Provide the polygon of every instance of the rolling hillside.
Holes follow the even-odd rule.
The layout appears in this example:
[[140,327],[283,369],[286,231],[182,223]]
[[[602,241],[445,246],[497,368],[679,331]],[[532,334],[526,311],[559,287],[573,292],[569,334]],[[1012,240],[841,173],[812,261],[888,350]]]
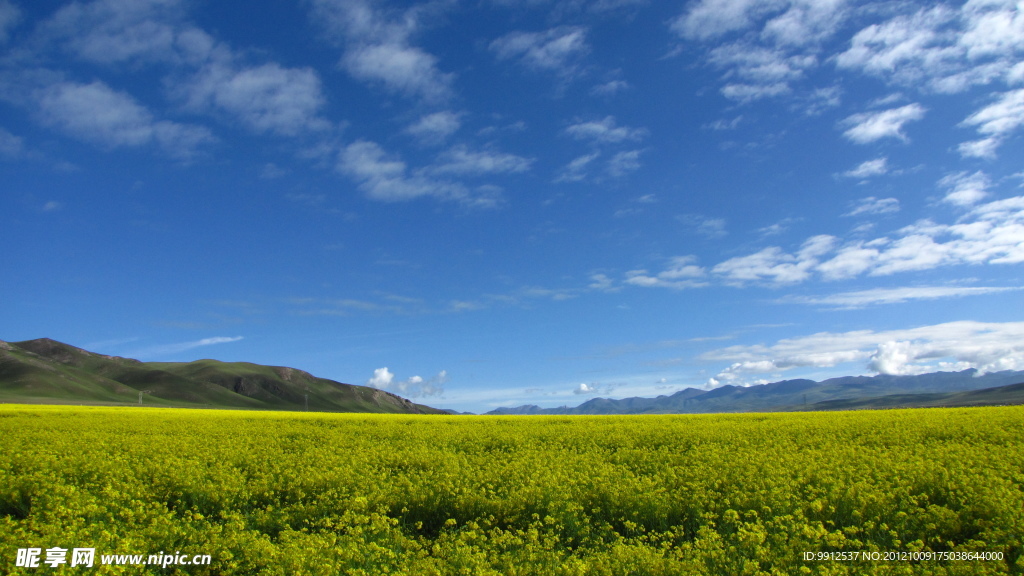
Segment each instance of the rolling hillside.
[[124,405],[131,404],[157,406],[228,408],[270,410],[306,410],[316,411],[430,414],[442,411],[412,402],[388,392],[369,387],[352,385],[315,377],[301,370],[248,363],[205,360],[183,363],[141,362],[137,360],[94,353],[46,338],[14,343],[0,341],[0,402],[22,403]]

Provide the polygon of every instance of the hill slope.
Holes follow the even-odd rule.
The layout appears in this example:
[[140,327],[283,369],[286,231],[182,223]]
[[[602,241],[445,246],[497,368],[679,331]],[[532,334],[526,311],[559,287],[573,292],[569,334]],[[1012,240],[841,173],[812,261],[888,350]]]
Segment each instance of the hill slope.
[[304,410],[308,399],[308,409],[313,411],[429,414],[443,411],[414,403],[391,393],[369,387],[352,385],[315,377],[301,370],[239,362],[230,363],[210,360],[181,363],[141,362],[137,360],[94,353],[46,338],[14,343],[0,341],[0,402],[99,404],[139,404],[165,406],[258,409],[263,410]]
[[1024,371],[1008,371],[978,375],[974,369],[960,372],[941,372],[909,376],[884,375],[834,378],[820,382],[808,380],[790,380],[746,387],[726,385],[709,391],[687,388],[671,395],[654,398],[592,399],[573,408],[566,407],[545,409],[531,405],[493,410],[487,414],[655,414],[845,409],[862,408],[933,406],[956,406],[1024,403],[1024,390],[1011,386],[1024,382]]

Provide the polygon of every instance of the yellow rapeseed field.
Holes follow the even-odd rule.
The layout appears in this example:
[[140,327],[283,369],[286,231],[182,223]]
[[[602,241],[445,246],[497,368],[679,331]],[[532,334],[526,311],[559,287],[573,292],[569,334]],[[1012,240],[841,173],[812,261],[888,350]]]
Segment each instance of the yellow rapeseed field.
[[[1020,574],[1024,565],[1024,407],[734,415],[543,417],[412,416],[0,405],[0,574],[533,575]],[[89,566],[79,551],[94,550]]]

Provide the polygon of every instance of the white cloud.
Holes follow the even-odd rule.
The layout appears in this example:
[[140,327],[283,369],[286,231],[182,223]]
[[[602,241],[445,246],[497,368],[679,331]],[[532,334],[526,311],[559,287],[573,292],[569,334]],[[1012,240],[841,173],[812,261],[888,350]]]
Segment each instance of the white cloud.
[[722,278],[729,284],[741,285],[748,282],[765,282],[778,285],[798,283],[809,279],[813,271],[820,263],[820,258],[831,250],[837,241],[835,237],[824,235],[819,235],[806,240],[796,254],[788,254],[778,247],[770,247],[748,256],[732,258],[715,266],[711,272]]
[[590,90],[590,94],[600,96],[611,96],[627,89],[631,87],[626,81],[620,80],[613,80],[602,84],[595,86]]
[[602,273],[597,273],[590,276],[591,283],[587,287],[592,290],[596,290],[608,292],[614,292],[620,289],[614,285],[614,281],[608,276]]
[[595,386],[584,383],[580,383],[578,387],[573,390],[573,393],[579,395],[586,395],[595,394],[599,391]]
[[188,107],[195,110],[219,110],[228,112],[243,122],[248,128],[258,132],[272,132],[291,137],[310,130],[322,130],[329,127],[329,123],[318,115],[325,103],[320,80],[316,72],[308,68],[285,68],[275,63],[252,67],[240,66],[227,51],[218,51],[212,59],[192,78],[177,89],[183,96]]
[[947,175],[938,183],[949,191],[942,201],[959,206],[969,206],[975,204],[988,195],[987,189],[991,186],[990,178],[984,173],[980,171],[971,174],[961,172]]
[[380,389],[386,389],[390,387],[394,379],[394,374],[390,372],[387,367],[383,367],[374,370],[373,376],[367,380],[366,385],[372,387]]
[[918,300],[930,300],[990,294],[1021,290],[1021,287],[1000,287],[916,286],[914,287],[881,288],[840,293],[815,297],[791,297],[780,299],[779,303],[795,303],[834,307],[838,309],[860,309],[868,306],[903,303]]
[[685,214],[676,216],[676,220],[683,224],[687,229],[693,233],[712,239],[722,238],[728,235],[726,228],[726,221],[721,218],[713,218],[696,214]]
[[978,140],[965,142],[958,145],[958,152],[965,158],[981,158],[992,159],[996,157],[996,150],[1001,143],[1000,139],[995,137],[991,137]]
[[461,126],[460,114],[449,111],[442,111],[423,116],[405,130],[423,143],[436,144],[442,142],[449,136],[455,133]]
[[863,179],[886,174],[889,170],[887,157],[882,157],[873,160],[865,161],[852,170],[843,173],[843,176],[854,178]]
[[564,181],[573,182],[584,180],[587,176],[588,167],[600,154],[598,151],[590,154],[581,156],[576,158],[570,162],[564,167],[555,181],[560,182]]
[[904,124],[922,119],[927,109],[916,103],[901,107],[877,112],[869,112],[852,115],[843,121],[841,125],[850,127],[843,133],[847,138],[858,144],[865,144],[884,138],[896,138],[905,142],[909,140],[903,132]]
[[[835,34],[848,13],[843,0],[702,0],[690,4],[688,9],[671,24],[671,29],[686,41],[708,42],[730,35],[741,36],[738,40],[720,43],[709,52],[709,62],[726,70],[724,78],[729,81],[722,89],[723,96],[743,103],[788,94],[793,90],[791,84],[804,78],[807,71],[818,66],[823,43]],[[822,107],[835,105],[837,93],[828,93],[828,89],[815,91],[817,103],[807,108],[810,114],[818,113]]]
[[609,161],[606,170],[609,175],[614,178],[618,178],[623,176],[640,168],[640,163],[639,158],[642,150],[631,150],[629,151],[621,151],[615,154]]
[[586,39],[586,28],[567,26],[554,28],[541,32],[528,32],[518,31],[507,34],[495,40],[490,44],[490,48],[500,60],[517,59],[529,69],[552,72],[565,76],[570,76],[576,72],[579,59],[589,51]]
[[36,98],[40,117],[43,123],[57,128],[71,136],[109,148],[142,146],[154,142],[174,156],[186,158],[192,155],[197,147],[214,139],[211,133],[203,127],[156,120],[150,112],[125,93],[115,91],[102,82],[96,81],[89,84],[66,82],[55,83],[37,91]]
[[691,4],[687,11],[675,19],[671,25],[673,31],[685,38],[695,40],[710,40],[732,32],[742,30],[753,26],[755,21],[762,18],[768,13],[777,11],[775,3],[756,0],[702,0]]
[[963,143],[959,148],[962,156],[969,157],[994,158],[996,149],[1007,135],[1024,125],[1024,88],[1013,91],[1001,93],[996,101],[973,114],[963,121],[961,125],[977,127],[978,133],[986,137],[981,140]]
[[443,198],[452,196],[458,193],[457,189],[425,178],[408,177],[405,163],[397,159],[389,158],[383,149],[375,142],[357,141],[347,146],[339,155],[338,170],[362,182],[361,187],[372,199],[388,201],[406,200],[426,195],[438,196]]
[[880,199],[873,197],[866,197],[857,202],[850,211],[843,216],[854,216],[895,213],[899,211],[899,201],[894,198],[884,198]]
[[239,341],[243,339],[242,335],[235,337],[211,337],[193,341],[149,347],[129,354],[129,356],[147,357],[149,358],[175,354],[196,348]]
[[595,144],[606,144],[619,143],[625,141],[638,141],[647,136],[647,130],[643,128],[633,128],[617,125],[614,116],[608,116],[601,120],[576,123],[566,128],[565,133],[578,140],[588,141]]
[[428,170],[421,170],[409,175],[406,164],[399,159],[391,157],[376,143],[367,141],[357,141],[345,147],[339,154],[336,170],[360,182],[360,188],[371,199],[388,202],[405,201],[421,197],[434,197],[438,199],[457,201],[471,207],[492,208],[500,204],[500,198],[494,187],[482,186],[471,192],[463,185],[433,178],[427,175]]
[[386,367],[374,369],[374,375],[366,381],[366,385],[382,390],[390,391],[405,397],[416,398],[430,396],[439,396],[443,394],[443,386],[448,380],[447,372],[443,370],[430,380],[425,380],[419,376],[413,376],[403,381],[395,381],[395,375]]
[[854,35],[849,49],[836,58],[838,67],[858,69],[896,84],[908,86],[923,86],[933,91],[949,93],[962,92],[975,85],[984,85],[998,79],[1010,80],[1024,45],[1024,20],[1016,3],[1011,0],[971,0],[956,8],[944,5],[921,8],[912,14],[899,14],[883,22],[870,25]]
[[664,271],[652,276],[645,270],[633,270],[626,273],[624,283],[644,287],[663,287],[677,289],[694,288],[706,286],[710,284],[704,279],[707,274],[705,269],[695,264],[696,257],[692,256],[673,257]]
[[421,49],[397,43],[368,44],[346,52],[343,62],[346,68],[355,78],[379,82],[391,90],[404,93],[410,96],[418,95],[430,100],[441,100],[450,96],[452,75],[439,72],[437,66],[437,58]]
[[733,379],[739,374],[773,373],[803,367],[831,367],[850,362],[864,362],[865,369],[884,374],[906,374],[936,371],[953,365],[959,369],[974,368],[982,372],[1024,369],[1024,322],[988,323],[972,321],[960,321],[907,329],[883,331],[862,330],[843,333],[824,332],[796,338],[780,340],[773,345],[732,346],[702,354],[701,359],[709,361],[733,361],[732,365],[715,377],[719,381]]
[[[834,236],[820,235],[808,238],[794,254],[776,246],[766,247],[755,253],[732,258],[711,267],[710,277],[729,285],[740,286],[752,283],[776,286],[804,282],[817,276],[828,281],[847,279],[862,275],[879,276],[958,265],[1013,264],[1024,262],[1024,195],[980,204],[975,203],[980,196],[978,175],[955,174],[941,183],[953,186],[952,199],[967,211],[953,224],[942,224],[924,220],[898,230],[891,236],[845,242]],[[866,198],[851,213],[883,213],[897,208],[895,200]],[[668,286],[656,281],[659,275],[640,270],[629,273],[636,279],[627,283],[644,286]]]
[[23,149],[23,139],[15,135],[0,127],[0,158],[15,158],[20,155]]
[[112,64],[132,60],[169,62],[179,59],[178,36],[182,29],[181,22],[184,5],[180,0],[97,0],[90,3],[73,2],[58,10],[42,28],[44,34],[62,41],[66,50],[76,58],[102,64]]
[[510,154],[487,151],[471,151],[464,146],[460,145],[451,148],[439,156],[437,164],[428,169],[429,173],[438,174],[476,175],[506,173],[519,173],[529,170],[534,160]]
[[428,8],[414,7],[400,13],[390,13],[362,0],[312,0],[313,15],[317,23],[323,26],[336,38],[344,40],[346,48],[340,64],[355,78],[384,86],[388,90],[431,101],[440,101],[451,97],[453,75],[441,72],[435,56],[412,44],[413,37],[420,26],[422,15]]
[[21,12],[19,8],[7,0],[0,0],[0,45],[8,41],[10,30],[14,28],[21,20]]

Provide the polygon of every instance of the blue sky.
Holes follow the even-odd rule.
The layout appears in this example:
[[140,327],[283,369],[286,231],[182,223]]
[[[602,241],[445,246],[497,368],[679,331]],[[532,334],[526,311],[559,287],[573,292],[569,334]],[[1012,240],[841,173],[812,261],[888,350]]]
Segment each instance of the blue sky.
[[516,0],[412,3],[329,0],[262,2],[180,0],[0,1],[0,239],[3,243],[0,324],[4,341],[49,337],[103,353],[170,362],[207,358],[291,366],[344,382],[378,386],[434,406],[473,411],[518,404],[573,405],[592,397],[655,396],[691,386],[746,385],[788,378],[965,369],[1024,369],[1024,15],[1013,1],[853,3],[840,0],[697,0],[689,2]]

